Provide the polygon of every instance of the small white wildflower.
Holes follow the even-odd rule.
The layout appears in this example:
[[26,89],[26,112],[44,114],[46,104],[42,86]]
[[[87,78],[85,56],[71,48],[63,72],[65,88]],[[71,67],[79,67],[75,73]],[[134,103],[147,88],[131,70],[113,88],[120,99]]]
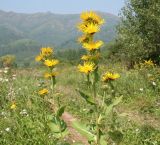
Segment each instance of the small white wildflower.
[[5,73],[8,73],[8,71],[6,70],[2,71]]
[[134,131],[138,132],[140,130],[138,128]]
[[7,82],[10,80],[6,79],[3,81]]
[[83,109],[83,111],[86,111],[88,109]]
[[73,141],[74,144],[75,142],[75,140],[71,140]]
[[4,116],[7,114],[5,112],[1,112],[1,115]]
[[3,78],[0,78],[0,81],[3,81]]
[[9,126],[8,128],[5,129],[5,131],[9,132],[10,130]]
[[8,67],[3,68],[6,70],[7,70],[10,68]]
[[16,80],[16,77],[14,77],[11,79]]
[[142,91],[145,89],[141,88],[138,90]]
[[28,117],[27,111],[28,110],[24,109],[19,113],[22,115],[27,115]]
[[153,86],[156,86],[156,83],[154,81],[152,82]]

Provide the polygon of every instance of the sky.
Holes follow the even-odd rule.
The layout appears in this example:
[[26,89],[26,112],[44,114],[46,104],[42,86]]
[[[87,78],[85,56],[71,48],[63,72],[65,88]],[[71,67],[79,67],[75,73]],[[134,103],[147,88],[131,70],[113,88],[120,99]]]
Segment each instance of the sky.
[[124,1],[126,0],[0,0],[0,10],[9,11],[19,12],[22,13],[26,13],[45,12],[50,12],[62,14],[69,14],[80,13],[83,11],[89,10],[93,10],[111,13],[117,15],[122,7],[124,6]]

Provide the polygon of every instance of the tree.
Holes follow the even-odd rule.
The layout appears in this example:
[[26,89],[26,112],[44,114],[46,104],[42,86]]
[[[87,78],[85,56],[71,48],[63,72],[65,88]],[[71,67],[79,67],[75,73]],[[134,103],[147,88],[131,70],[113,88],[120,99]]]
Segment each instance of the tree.
[[119,53],[123,54],[120,56],[124,56],[125,60],[130,62],[130,64],[132,64],[137,61],[144,59],[151,58],[155,60],[159,57],[160,53],[160,1],[158,0],[129,0],[126,2],[126,6],[122,9],[121,14],[121,22],[118,28],[118,39],[117,39],[122,45],[121,49],[119,49]]

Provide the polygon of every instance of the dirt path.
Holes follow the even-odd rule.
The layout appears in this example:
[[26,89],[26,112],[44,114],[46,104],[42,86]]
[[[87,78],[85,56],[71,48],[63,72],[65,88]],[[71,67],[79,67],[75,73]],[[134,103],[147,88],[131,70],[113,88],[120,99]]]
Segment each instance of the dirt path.
[[89,145],[86,138],[79,134],[71,125],[72,121],[76,120],[75,119],[74,117],[73,119],[73,116],[67,112],[63,112],[65,113],[62,115],[63,120],[67,123],[69,132],[70,132],[69,138],[68,139],[74,143],[75,142],[83,143],[85,145]]

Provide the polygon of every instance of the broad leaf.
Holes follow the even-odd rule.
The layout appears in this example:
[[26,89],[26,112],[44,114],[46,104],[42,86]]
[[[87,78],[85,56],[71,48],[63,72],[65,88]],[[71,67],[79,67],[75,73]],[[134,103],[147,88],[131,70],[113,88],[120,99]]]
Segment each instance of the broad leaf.
[[72,123],[72,127],[76,129],[77,131],[88,139],[88,141],[92,141],[95,140],[96,136],[89,131],[88,132],[88,127],[87,129],[86,125],[82,124],[77,121],[73,121]]
[[50,128],[52,132],[57,133],[64,132],[66,130],[67,126],[65,122],[59,118],[55,116],[54,116],[52,120],[50,121],[49,121],[48,125]]
[[118,144],[123,140],[123,135],[121,131],[117,130],[113,131],[109,131],[109,133],[108,133],[111,139]]
[[111,112],[114,106],[118,105],[122,100],[122,96],[117,98],[113,101],[113,103],[108,106],[105,107],[105,115],[108,116]]
[[63,138],[69,134],[67,133],[69,133],[67,129],[66,130],[60,133],[60,132],[58,133],[54,133],[54,137],[59,138],[63,137],[61,138]]
[[63,106],[59,108],[57,112],[57,117],[61,117],[64,112],[65,108],[65,106]]
[[81,91],[77,89],[77,90],[80,94],[87,102],[88,103],[92,105],[95,105],[94,99],[90,96]]
[[101,136],[100,139],[100,144],[103,145],[107,145],[107,140],[106,142],[105,136]]

